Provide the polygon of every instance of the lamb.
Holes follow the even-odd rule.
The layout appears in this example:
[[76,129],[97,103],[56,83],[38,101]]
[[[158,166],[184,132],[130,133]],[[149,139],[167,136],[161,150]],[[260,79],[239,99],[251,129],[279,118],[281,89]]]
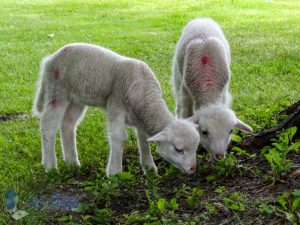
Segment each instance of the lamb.
[[122,163],[123,145],[126,138],[126,125],[136,126],[139,148],[140,162],[144,171],[152,168],[157,174],[157,169],[150,150],[148,142],[157,142],[157,151],[165,159],[187,174],[195,173],[196,167],[196,150],[199,143],[199,135],[194,124],[182,119],[177,120],[168,109],[163,99],[159,83],[152,71],[144,62],[119,55],[107,49],[96,45],[80,43],[74,43],[61,48],[51,55],[42,60],[40,78],[33,107],[33,113],[40,117],[40,122],[42,145],[42,162],[46,172],[54,168],[57,169],[57,162],[54,145],[57,130],[60,125],[63,154],[63,160],[68,163],[80,166],[76,146],[76,127],[83,116],[87,106],[98,106],[106,109],[108,121],[108,134],[110,142],[110,149],[109,160],[106,170],[108,175],[113,175],[122,172]]
[[191,121],[199,125],[200,142],[209,152],[213,161],[225,157],[227,147],[230,141],[230,132],[234,127],[244,132],[252,132],[252,128],[237,118],[233,110],[230,110],[231,96],[228,90],[230,78],[230,50],[229,45],[221,29],[217,23],[209,18],[199,18],[189,22],[184,29],[180,39],[177,45],[173,61],[173,86],[176,102],[176,113],[178,118],[187,118]]

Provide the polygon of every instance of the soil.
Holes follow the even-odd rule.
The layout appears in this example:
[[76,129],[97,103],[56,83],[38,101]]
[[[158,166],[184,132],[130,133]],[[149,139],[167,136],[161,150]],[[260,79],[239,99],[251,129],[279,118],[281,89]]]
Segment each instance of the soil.
[[[270,186],[270,181],[266,182],[263,177],[266,175],[271,175],[271,169],[266,160],[257,152],[255,158],[246,158],[238,156],[239,164],[243,169],[243,173],[235,173],[230,176],[219,179],[213,182],[208,182],[205,177],[209,173],[199,173],[189,176],[181,175],[170,178],[166,177],[159,183],[158,188],[160,196],[169,200],[174,197],[176,188],[180,188],[184,184],[191,188],[197,187],[204,190],[204,194],[201,199],[201,203],[191,208],[187,203],[186,196],[180,196],[176,199],[180,206],[176,214],[183,218],[192,218],[201,214],[208,215],[208,210],[205,203],[210,202],[217,210],[216,215],[210,215],[199,224],[215,225],[216,224],[246,224],[244,225],[271,224],[277,225],[286,224],[291,224],[285,218],[267,214],[262,215],[259,210],[259,205],[263,202],[272,202],[277,201],[278,196],[283,193],[292,191],[300,188],[300,157],[296,154],[290,156],[294,164],[294,168],[288,173],[283,175],[282,181]],[[143,186],[135,186],[134,193],[128,193],[125,187],[121,192],[121,196],[113,200],[110,207],[115,213],[110,224],[116,224],[125,220],[123,214],[129,214],[135,211],[144,212],[148,209],[148,203]],[[227,196],[234,192],[238,192],[244,196],[244,203],[246,206],[246,211],[242,212],[233,212],[227,208],[223,200],[224,196],[215,192],[216,188],[222,186],[228,191],[226,195]],[[88,192],[84,191],[77,184],[60,185],[57,190],[63,194],[78,196],[81,202],[93,202],[93,196]],[[53,212],[49,211],[50,214],[61,215],[66,215],[65,211],[57,212]],[[98,169],[95,167],[91,169],[91,174],[96,173]],[[160,174],[164,173],[163,167],[159,167],[161,171],[159,171]],[[97,204],[99,208],[104,207],[101,202]],[[74,217],[81,218],[77,213],[73,213]],[[144,174],[137,174],[137,179]],[[165,163],[160,160],[156,163]],[[132,157],[127,154],[127,159]],[[81,176],[80,180],[85,180]],[[125,164],[124,170],[127,169]],[[255,155],[255,152],[250,153]]]
[[27,119],[31,118],[30,114],[23,114],[19,113],[16,113],[12,114],[0,114],[0,121],[14,120],[21,119]]

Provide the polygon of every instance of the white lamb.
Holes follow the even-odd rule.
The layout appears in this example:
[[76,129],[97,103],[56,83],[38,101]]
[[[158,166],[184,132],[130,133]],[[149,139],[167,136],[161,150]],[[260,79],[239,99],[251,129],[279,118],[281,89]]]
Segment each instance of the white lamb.
[[209,152],[213,160],[225,157],[227,147],[230,140],[230,132],[234,127],[245,132],[252,132],[252,128],[244,123],[236,117],[235,113],[230,108],[231,96],[228,90],[230,78],[230,50],[229,45],[219,25],[211,19],[206,18],[202,19],[196,19],[188,23],[184,29],[180,39],[177,45],[173,63],[173,83],[176,100],[176,112],[178,118],[187,118],[197,124],[199,124],[200,142]]
[[76,126],[84,114],[86,105],[104,107],[107,113],[108,121],[108,133],[110,141],[110,153],[107,168],[108,176],[122,172],[122,161],[123,145],[126,138],[126,123],[136,127],[139,145],[140,160],[143,170],[152,169],[157,173],[157,168],[154,163],[148,141],[158,142],[158,151],[161,156],[184,172],[190,174],[196,170],[196,150],[199,143],[199,135],[194,124],[184,120],[178,120],[171,114],[163,100],[159,83],[151,70],[144,62],[121,56],[107,49],[94,45],[77,43],[65,46],[43,60],[41,64],[41,76],[32,112],[40,116],[40,121],[42,140],[42,162],[46,172],[53,168],[57,168],[57,161],[54,147],[57,128],[60,126],[64,161],[71,164],[80,165],[77,154],[75,132]]

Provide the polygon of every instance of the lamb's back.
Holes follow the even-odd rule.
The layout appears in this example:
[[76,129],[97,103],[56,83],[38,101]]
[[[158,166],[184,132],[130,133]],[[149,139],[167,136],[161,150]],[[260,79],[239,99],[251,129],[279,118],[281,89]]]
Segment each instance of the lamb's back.
[[57,51],[48,58],[47,68],[48,72],[48,79],[50,83],[55,83],[55,92],[61,91],[61,93],[83,104],[104,106],[108,97],[109,97],[113,90],[115,83],[119,78],[118,76],[123,75],[118,72],[120,66],[124,60],[128,59],[109,50],[96,45],[76,43],[74,44],[66,45]]
[[228,43],[221,28],[220,27],[215,21],[209,18],[198,18],[189,22],[185,27],[182,33],[182,35],[178,43],[176,51],[177,53],[177,59],[180,64],[182,64],[183,63],[184,55],[186,52],[187,45],[191,42],[196,39],[200,39],[204,41],[204,42],[210,38],[216,38],[220,40],[223,44],[225,49],[226,49],[226,54],[228,58],[230,64],[230,48]]

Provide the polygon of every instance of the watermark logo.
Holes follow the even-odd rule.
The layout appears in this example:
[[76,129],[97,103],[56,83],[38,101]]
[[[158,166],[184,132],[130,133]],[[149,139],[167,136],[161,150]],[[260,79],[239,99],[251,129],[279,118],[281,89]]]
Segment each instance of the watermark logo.
[[16,192],[11,188],[9,188],[5,193],[4,197],[5,201],[5,207],[6,209],[12,217],[13,219],[18,220],[19,220],[24,217],[28,215],[28,213],[27,212],[23,210],[19,210],[17,209],[18,201],[18,196]]
[[[39,197],[32,195],[28,198],[28,208],[30,209],[41,210],[47,210],[52,211],[61,210],[66,211],[75,210],[80,208],[80,202],[79,198],[65,196],[59,193],[53,193],[49,195],[43,194]],[[12,188],[8,188],[4,195],[5,203],[5,208],[9,213],[15,220],[19,220],[24,217],[28,215],[28,212],[27,212],[23,210],[18,210],[18,199],[19,201],[18,194]]]
[[49,197],[44,194],[43,194],[39,197],[31,195],[28,200],[28,204],[31,209],[42,210],[42,209],[57,210],[65,210],[67,211],[77,209],[80,207],[80,202],[78,198],[64,196],[58,193],[53,193]]
[[17,208],[18,198],[17,194],[14,190],[10,188],[10,189],[7,190],[4,197],[5,197],[5,206],[8,211],[15,211]]

